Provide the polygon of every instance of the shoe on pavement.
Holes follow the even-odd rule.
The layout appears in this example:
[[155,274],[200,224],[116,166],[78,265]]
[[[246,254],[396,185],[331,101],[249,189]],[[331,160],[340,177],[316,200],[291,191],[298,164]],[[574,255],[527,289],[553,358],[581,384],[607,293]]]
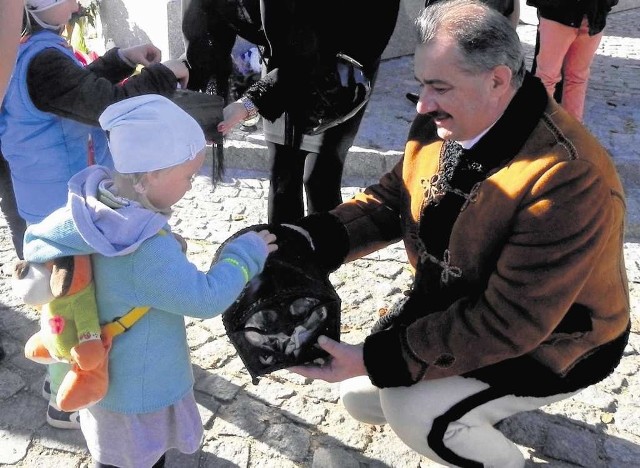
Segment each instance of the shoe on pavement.
[[50,402],[48,406],[46,419],[50,426],[62,429],[80,429],[80,417],[78,411],[72,412],[67,412],[60,410],[54,402]]

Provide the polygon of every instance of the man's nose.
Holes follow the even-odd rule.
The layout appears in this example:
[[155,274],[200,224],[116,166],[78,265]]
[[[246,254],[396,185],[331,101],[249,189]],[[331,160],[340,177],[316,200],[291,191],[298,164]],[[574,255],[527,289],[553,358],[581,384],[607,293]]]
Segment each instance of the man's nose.
[[436,101],[431,94],[424,90],[419,94],[418,102],[416,104],[416,109],[419,114],[425,114],[437,110],[438,106]]

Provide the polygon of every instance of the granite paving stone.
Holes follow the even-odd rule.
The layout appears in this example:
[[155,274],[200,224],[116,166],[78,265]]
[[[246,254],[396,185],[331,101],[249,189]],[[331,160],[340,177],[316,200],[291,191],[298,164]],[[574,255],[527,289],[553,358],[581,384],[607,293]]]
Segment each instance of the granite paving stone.
[[[622,175],[627,197],[628,222],[624,246],[632,309],[632,333],[621,364],[610,377],[570,399],[501,421],[496,427],[517,443],[527,460],[527,468],[542,465],[554,468],[640,467],[640,198],[640,7],[612,13],[594,63],[586,104],[586,125],[609,150]],[[196,399],[206,431],[201,449],[190,456],[171,451],[167,457],[167,468],[273,467],[336,468],[426,468],[439,466],[407,448],[388,427],[363,425],[351,419],[339,402],[338,385],[312,381],[283,370],[264,377],[255,386],[226,336],[220,317],[205,320],[187,319],[187,335],[193,361]],[[9,274],[15,259],[5,219],[0,215],[0,340],[8,355],[0,363],[0,467],[38,467],[75,468],[92,466],[81,432],[51,428],[45,421],[46,402],[40,394],[45,368],[22,357],[24,341],[38,329],[37,313],[12,297]],[[247,226],[266,222],[269,165],[260,125],[254,132],[236,131],[224,142],[228,170],[223,182],[213,190],[210,180],[210,160],[203,168],[188,196],[178,203],[171,221],[173,229],[188,240],[188,256],[199,269],[207,269],[220,245],[235,232]],[[411,56],[383,60],[374,93],[344,171],[343,195],[346,199],[374,181],[400,158],[415,109],[404,96],[406,92],[417,90]],[[401,243],[339,268],[330,277],[342,299],[342,341],[355,344],[362,341],[377,318],[379,309],[390,307],[409,285],[410,275]],[[522,24],[517,28],[531,63],[536,26]]]

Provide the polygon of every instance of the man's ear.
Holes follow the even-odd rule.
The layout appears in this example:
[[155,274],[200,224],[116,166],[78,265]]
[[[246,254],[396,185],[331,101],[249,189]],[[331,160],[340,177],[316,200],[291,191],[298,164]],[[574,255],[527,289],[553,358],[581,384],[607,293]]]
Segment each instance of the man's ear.
[[492,80],[492,86],[494,90],[505,91],[509,89],[511,85],[511,81],[513,74],[510,68],[505,65],[498,65],[493,69]]

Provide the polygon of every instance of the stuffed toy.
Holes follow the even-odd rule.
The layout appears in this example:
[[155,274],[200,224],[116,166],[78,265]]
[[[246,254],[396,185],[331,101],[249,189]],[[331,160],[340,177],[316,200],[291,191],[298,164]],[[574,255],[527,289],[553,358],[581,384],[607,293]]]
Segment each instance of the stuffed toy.
[[78,255],[58,258],[44,264],[21,261],[16,264],[13,276],[13,292],[26,303],[39,308],[41,314],[40,329],[25,343],[25,356],[33,361],[45,364],[67,361],[72,367],[59,382],[52,382],[52,388],[57,388],[56,403],[62,411],[73,411],[90,406],[104,397],[108,388],[107,359],[111,343],[110,337],[102,337],[98,316],[90,255]]

